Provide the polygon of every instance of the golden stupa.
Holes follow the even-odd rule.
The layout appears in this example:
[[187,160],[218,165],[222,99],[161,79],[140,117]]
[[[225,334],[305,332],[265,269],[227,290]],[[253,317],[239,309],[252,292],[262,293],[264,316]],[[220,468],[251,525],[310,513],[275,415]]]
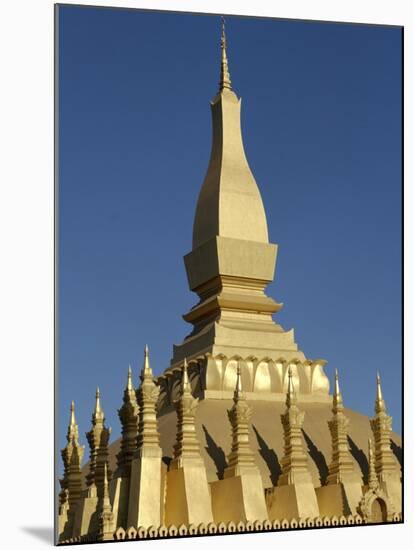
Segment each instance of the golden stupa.
[[146,346],[139,388],[134,388],[130,369],[119,414],[123,435],[109,447],[110,430],[106,426],[98,389],[91,430],[87,433],[91,461],[81,468],[84,449],[80,444],[73,403],[65,448],[61,451],[65,468],[61,486],[58,526],[60,543],[65,543],[253,531],[397,521],[402,520],[401,443],[399,436],[392,432],[378,375],[374,415],[372,419],[344,407],[337,372],[332,395],[322,359],[308,359],[295,342],[293,330],[286,331],[271,317],[283,307],[265,294],[265,288],[274,279],[277,245],[269,242],[266,216],[261,195],[244,153],[240,122],[241,101],[232,89],[227,57],[224,23],[221,42],[221,74],[219,91],[211,103],[213,126],[211,158],[198,200],[194,221],[192,250],[184,258],[190,288],[200,300],[183,318],[194,326],[190,334],[174,348],[170,366],[159,376],[154,378]]

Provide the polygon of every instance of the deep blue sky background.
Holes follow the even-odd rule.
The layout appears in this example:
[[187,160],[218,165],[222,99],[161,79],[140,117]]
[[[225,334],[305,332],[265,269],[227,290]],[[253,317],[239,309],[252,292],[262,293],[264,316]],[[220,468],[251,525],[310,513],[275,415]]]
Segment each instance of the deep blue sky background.
[[[174,343],[179,343],[190,330],[181,317],[196,301],[188,289],[182,256],[191,250],[192,226],[196,201],[208,163],[211,140],[210,102],[218,87],[220,17],[113,9],[61,7],[59,17],[59,349],[59,447],[63,447],[70,400],[75,399],[82,440],[89,427],[96,385],[101,387],[103,408],[115,439],[121,432],[116,410],[120,406],[129,362],[137,384],[144,344],[149,343],[153,369],[158,374],[168,365]],[[401,31],[397,28],[227,17],[229,64],[234,87],[242,99],[242,123],[246,153],[264,199],[271,242],[280,244],[275,281],[268,288],[269,294],[286,305],[276,319],[287,329],[294,327],[297,342],[308,357],[328,359],[327,373],[331,378],[338,367],[346,405],[367,414],[373,414],[376,369],[381,373],[386,401],[397,432],[401,429]]]

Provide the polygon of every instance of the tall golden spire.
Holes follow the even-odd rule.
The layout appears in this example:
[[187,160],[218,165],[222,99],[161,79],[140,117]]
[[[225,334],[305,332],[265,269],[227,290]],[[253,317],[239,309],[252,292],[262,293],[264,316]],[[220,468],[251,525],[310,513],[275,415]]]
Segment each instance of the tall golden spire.
[[195,416],[198,403],[198,399],[193,397],[188,376],[188,367],[186,357],[183,363],[181,389],[179,398],[174,403],[177,413],[177,423],[176,442],[174,446],[174,458],[170,467],[175,469],[183,466],[186,461],[195,459],[200,462],[201,457],[199,444],[196,433],[195,422]]
[[222,15],[222,23],[221,46],[221,60],[220,83],[220,93],[225,88],[230,90],[232,89],[231,84],[231,80],[228,65],[227,52],[226,48],[227,48],[226,36],[225,31],[225,19]]
[[231,409],[227,411],[229,420],[232,428],[232,442],[231,451],[228,457],[228,465],[224,472],[224,478],[233,477],[241,474],[246,468],[250,470],[255,468],[254,454],[250,446],[249,437],[249,422],[251,418],[252,411],[246,400],[246,398],[242,390],[240,366],[238,362],[236,373],[236,382],[233,400],[233,405]]
[[381,381],[379,373],[377,371],[377,392],[375,406],[375,411],[377,414],[380,413],[386,413],[386,406],[383,397],[381,385]]
[[152,378],[153,376],[152,370],[150,366],[149,355],[149,350],[148,345],[145,345],[144,352],[144,362],[143,367],[141,373],[141,379],[142,381],[145,377],[148,378]]
[[286,410],[281,416],[284,434],[284,455],[281,461],[282,472],[278,481],[278,486],[294,484],[297,479],[303,480],[306,476],[310,478],[307,455],[304,448],[302,434],[302,428],[304,420],[304,412],[299,410],[297,403],[297,398],[293,383],[291,367],[289,365],[288,374],[288,385],[286,399]]
[[130,364],[128,368],[127,383],[126,390],[130,391],[133,390],[132,377],[132,371],[131,366]]
[[95,408],[93,416],[94,416],[95,420],[102,421],[104,420],[104,416],[103,411],[101,407],[100,396],[100,392],[99,387],[97,387],[95,397]]
[[[103,491],[104,471],[104,466],[108,461],[108,446],[111,430],[105,426],[105,417],[104,412],[101,406],[100,397],[100,391],[98,387],[95,396],[95,405],[92,417],[92,428],[86,435],[90,449],[90,455],[89,472],[86,478],[87,485],[93,493],[97,490],[97,496],[101,496]],[[110,470],[107,475],[111,476]]]
[[340,390],[339,381],[338,371],[339,370],[335,369],[335,381],[333,397],[333,410],[334,414],[344,410],[342,394]]
[[144,362],[140,377],[141,383],[137,391],[137,401],[140,408],[139,412],[138,433],[138,438],[137,443],[138,453],[142,453],[144,447],[154,447],[159,449],[159,435],[157,425],[156,409],[160,388],[156,385],[152,370],[150,366],[148,345],[144,349]]
[[62,490],[59,495],[60,504],[61,508],[66,502],[71,513],[73,511],[81,494],[82,487],[81,474],[81,464],[84,452],[84,446],[79,444],[79,431],[75,416],[75,405],[73,400],[70,407],[70,416],[67,434],[67,445],[61,450],[61,454],[64,465],[64,474],[62,479],[60,479],[60,483]]
[[354,462],[349,450],[348,435],[349,419],[344,413],[344,408],[342,395],[340,389],[338,372],[336,369],[335,374],[335,380],[333,398],[332,417],[328,422],[328,426],[330,431],[332,444],[332,459],[329,468],[329,472],[327,480],[327,485],[333,485],[341,483],[346,483],[351,481],[360,484],[360,480],[355,471]]
[[286,405],[289,410],[292,406],[296,406],[297,400],[296,392],[295,392],[293,383],[291,366],[289,364],[288,371],[288,385],[286,399]]
[[107,540],[113,540],[114,522],[114,517],[111,504],[110,502],[109,491],[108,472],[107,463],[104,464],[103,488],[101,500],[100,504],[99,527],[98,535],[97,539],[100,541]]
[[70,411],[70,419],[67,432],[67,439],[68,443],[71,443],[72,441],[77,444],[78,442],[79,435],[78,430],[78,426],[76,422],[75,411],[75,405],[74,401],[71,402]]
[[383,397],[380,377],[378,373],[376,382],[377,387],[375,405],[375,416],[370,421],[372,431],[374,436],[375,454],[375,463],[376,471],[380,483],[386,482],[388,479],[393,478],[397,485],[399,481],[399,471],[391,447],[392,417],[387,414],[386,409],[385,401]]
[[127,382],[124,392],[122,407],[118,410],[118,414],[122,427],[121,449],[117,455],[117,475],[119,474],[123,477],[129,477],[130,473],[131,463],[135,453],[137,445],[138,421],[139,408],[137,403],[136,396],[132,381],[132,373],[131,366],[128,367]]

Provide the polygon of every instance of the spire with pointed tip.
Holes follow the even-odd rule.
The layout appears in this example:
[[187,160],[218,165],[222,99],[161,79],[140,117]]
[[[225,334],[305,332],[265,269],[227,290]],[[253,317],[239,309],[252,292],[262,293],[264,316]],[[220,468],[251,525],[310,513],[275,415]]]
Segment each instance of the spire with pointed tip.
[[145,378],[153,378],[153,375],[152,370],[150,366],[149,354],[149,350],[148,345],[145,345],[144,352],[144,362],[140,377],[142,381]]
[[147,344],[144,349],[144,364],[140,375],[141,383],[136,393],[137,400],[139,407],[138,437],[137,440],[137,452],[142,453],[144,447],[159,448],[159,435],[157,425],[157,415],[156,411],[160,388],[156,383],[150,366],[149,357],[149,350]]
[[302,428],[304,420],[304,412],[300,410],[297,404],[297,397],[294,388],[292,370],[289,364],[288,371],[288,384],[286,402],[286,410],[281,416],[284,435],[284,455],[281,461],[281,467],[282,471],[277,482],[279,486],[294,484],[297,479],[311,479],[311,475],[309,470],[307,454],[304,447],[302,432]]
[[254,454],[250,445],[249,427],[252,411],[242,391],[241,378],[241,370],[240,365],[238,362],[236,373],[236,382],[233,400],[233,405],[231,409],[227,411],[232,430],[232,442],[231,451],[228,457],[228,465],[224,472],[224,478],[231,477],[240,475],[244,470],[252,471],[256,469]]
[[379,373],[377,371],[377,390],[375,406],[375,411],[377,414],[380,413],[386,413],[386,406],[383,397],[381,385],[381,381]]
[[189,381],[188,372],[188,367],[187,360],[188,359],[184,358],[182,379],[181,390],[182,394],[191,394],[191,386]]
[[171,464],[172,469],[176,469],[182,467],[185,461],[194,460],[199,461],[201,458],[199,443],[197,438],[195,426],[195,414],[198,403],[198,399],[193,397],[189,380],[187,359],[184,357],[182,372],[181,390],[178,398],[174,403],[177,414],[177,419],[176,442],[174,446],[174,458]]
[[79,444],[79,431],[75,416],[75,405],[73,400],[70,407],[70,416],[67,434],[67,445],[61,450],[61,454],[64,466],[64,472],[63,477],[59,480],[62,490],[59,495],[60,508],[66,505],[69,507],[69,512],[73,512],[81,493],[82,488],[81,471],[81,465],[85,447]]
[[228,66],[227,51],[227,46],[225,30],[225,20],[222,15],[222,22],[221,45],[221,60],[220,83],[219,88],[221,93],[225,88],[231,90],[232,90],[231,84],[231,80]]
[[333,411],[335,415],[335,413],[343,410],[343,400],[342,395],[340,390],[339,381],[338,371],[339,370],[335,369],[335,381],[333,397]]
[[128,370],[127,380],[127,384],[126,389],[129,391],[133,390],[132,377],[132,372],[131,365],[129,365]]
[[139,408],[137,403],[136,394],[132,381],[132,371],[131,366],[128,367],[127,382],[124,392],[122,407],[118,410],[118,414],[122,427],[121,447],[117,457],[117,467],[116,476],[129,477],[131,469],[131,465],[137,446],[138,422]]
[[244,395],[242,390],[241,375],[241,368],[239,362],[237,363],[236,372],[236,384],[234,394],[234,400],[235,402],[239,400],[244,398]]
[[105,417],[100,400],[100,391],[98,387],[95,396],[95,404],[94,411],[92,415],[92,428],[86,435],[90,449],[90,455],[89,472],[86,478],[87,486],[95,491],[96,487],[98,497],[101,496],[103,488],[103,473],[104,465],[108,459],[108,445],[111,429],[105,426]]
[[103,419],[103,412],[101,407],[100,396],[100,392],[99,387],[97,387],[95,397],[95,406],[94,415],[96,419]]
[[400,475],[398,466],[391,448],[392,417],[387,414],[386,407],[382,392],[380,376],[377,372],[376,383],[377,387],[375,405],[375,415],[370,421],[372,431],[374,436],[375,458],[375,466],[379,481],[382,483],[385,479],[394,478],[399,480]]
[[69,443],[73,442],[77,444],[78,442],[79,434],[78,430],[78,426],[76,422],[75,411],[75,405],[74,401],[71,402],[70,411],[70,419],[67,432],[67,436],[66,438],[68,442]]
[[297,400],[296,391],[295,393],[292,375],[291,365],[289,365],[288,370],[288,384],[286,400],[286,405],[289,410],[292,406],[296,406]]
[[350,481],[354,482],[359,486],[361,482],[360,478],[355,469],[354,462],[349,450],[348,433],[349,419],[344,413],[343,399],[340,389],[338,372],[336,369],[335,374],[335,380],[333,398],[332,417],[328,422],[328,426],[331,434],[332,450],[332,457],[328,472],[327,485],[334,485]]
[[114,522],[114,517],[110,500],[109,493],[108,470],[107,464],[105,461],[103,472],[103,488],[100,505],[99,526],[98,537],[97,537],[99,541],[108,540],[113,540]]

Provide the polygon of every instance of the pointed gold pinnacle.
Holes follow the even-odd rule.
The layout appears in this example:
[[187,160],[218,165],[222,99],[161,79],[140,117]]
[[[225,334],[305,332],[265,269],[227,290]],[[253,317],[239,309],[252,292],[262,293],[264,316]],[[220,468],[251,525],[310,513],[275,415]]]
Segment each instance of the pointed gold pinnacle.
[[339,370],[335,369],[335,381],[333,397],[333,411],[334,413],[338,411],[339,410],[343,409],[343,400],[339,384],[339,378],[338,371]]
[[377,392],[375,406],[375,412],[377,413],[386,412],[386,408],[384,399],[383,398],[382,390],[381,385],[381,381],[379,373],[377,371]]
[[242,386],[241,379],[241,368],[239,362],[237,363],[236,372],[236,384],[234,394],[234,401],[236,402],[243,398]]
[[288,371],[288,384],[286,402],[286,406],[289,408],[296,403],[297,400],[292,377],[292,370],[290,365],[289,364]]
[[96,390],[95,409],[95,414],[98,414],[102,412],[100,401],[100,391],[98,386]]
[[133,390],[132,377],[132,372],[131,365],[129,365],[128,370],[127,380],[127,384],[126,389],[129,390]]
[[73,400],[72,399],[70,410],[70,426],[72,427],[76,425],[75,410],[75,404]]
[[151,379],[151,381],[153,377],[153,373],[150,365],[149,354],[149,350],[148,345],[145,345],[144,352],[144,362],[140,377],[142,381],[145,379]]
[[182,394],[186,394],[190,393],[191,395],[191,387],[189,382],[188,373],[188,367],[187,360],[188,359],[184,358],[183,366],[182,383]]
[[225,30],[225,20],[222,15],[222,23],[221,46],[221,64],[220,87],[220,92],[225,88],[231,90],[231,80],[229,71],[228,67],[227,52],[226,50],[227,46]]

